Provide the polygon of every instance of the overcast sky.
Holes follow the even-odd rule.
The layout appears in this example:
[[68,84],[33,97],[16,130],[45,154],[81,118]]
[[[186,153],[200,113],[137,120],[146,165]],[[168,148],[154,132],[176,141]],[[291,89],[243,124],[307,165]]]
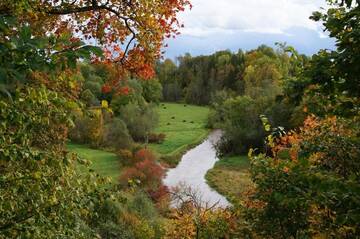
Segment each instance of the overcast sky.
[[168,41],[169,46],[166,50],[165,57],[173,58],[188,52],[193,55],[210,54],[216,51],[228,49],[236,51],[240,48],[246,50],[255,48],[261,44],[266,44],[273,47],[275,42],[286,42],[290,45],[292,45],[302,53],[309,54],[315,53],[322,48],[333,48],[334,44],[333,40],[328,38],[326,34],[322,30],[322,26],[318,23],[313,22],[309,18],[312,12],[320,9],[320,7],[325,7],[325,0],[191,0],[194,9],[181,14],[179,20],[185,24],[185,28],[181,30],[182,34],[176,38]]

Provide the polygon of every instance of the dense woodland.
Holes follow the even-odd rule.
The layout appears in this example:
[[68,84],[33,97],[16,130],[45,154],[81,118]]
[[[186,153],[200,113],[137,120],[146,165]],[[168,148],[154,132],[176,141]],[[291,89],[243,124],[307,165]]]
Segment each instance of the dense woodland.
[[[208,56],[182,55],[175,60],[160,60],[163,41],[167,37],[176,36],[181,25],[176,18],[178,13],[192,7],[188,0],[150,1],[86,1],[4,0],[0,5],[0,238],[251,238],[358,238],[360,230],[360,1],[328,1],[329,10],[314,13],[310,18],[322,23],[336,43],[336,50],[322,50],[312,56],[303,55],[284,43],[277,43],[274,48],[264,45],[249,51],[220,51]],[[210,110],[207,125],[209,129],[219,128],[223,130],[223,137],[216,147],[219,156],[248,155],[251,163],[250,172],[253,185],[242,197],[234,200],[232,206],[226,209],[217,209],[198,201],[195,191],[187,187],[171,190],[161,183],[166,169],[158,154],[147,147],[149,143],[162,144],[167,135],[154,131],[160,119],[156,109],[163,101],[208,106]],[[122,167],[121,175],[114,183],[88,168],[89,162],[68,151],[66,145],[69,141],[116,153]],[[179,208],[169,207],[172,198],[183,202]]]

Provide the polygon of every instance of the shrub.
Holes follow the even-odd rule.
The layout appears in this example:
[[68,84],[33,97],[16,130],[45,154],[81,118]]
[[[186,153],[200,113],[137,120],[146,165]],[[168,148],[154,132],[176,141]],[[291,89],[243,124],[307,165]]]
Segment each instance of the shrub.
[[217,147],[222,154],[235,153],[242,154],[247,152],[251,147],[256,148],[263,148],[263,140],[265,133],[263,129],[262,130],[261,120],[259,119],[260,111],[259,107],[256,101],[246,96],[241,97],[231,98],[225,101],[224,106],[223,113],[224,120],[222,124],[222,128],[224,129],[224,134],[222,139]]
[[155,155],[153,154],[151,150],[144,148],[139,150],[134,154],[134,158],[136,162],[145,161],[143,160],[148,160],[155,161],[156,159]]
[[103,140],[103,136],[104,132],[102,110],[100,109],[93,109],[83,114],[79,113],[75,116],[75,127],[69,131],[69,138],[73,141],[78,143],[87,144],[91,145],[93,147],[97,147],[101,144]]
[[147,159],[143,161],[136,163],[134,167],[128,168],[128,169],[124,171],[120,178],[120,183],[124,186],[128,184],[130,180],[136,181],[138,183],[144,188],[147,189],[157,189],[162,183],[162,179],[165,173],[163,168],[156,162],[152,160]]
[[153,131],[158,122],[158,114],[154,107],[149,104],[145,104],[141,106],[131,103],[121,107],[119,111],[119,117],[125,122],[130,133],[132,137],[135,141],[144,141],[146,137],[149,132]]
[[120,159],[122,164],[125,165],[130,165],[133,161],[133,153],[129,150],[125,149],[121,149],[117,151],[117,154]]
[[156,202],[161,202],[163,200],[168,200],[169,198],[169,188],[167,186],[163,185],[154,190],[149,190],[148,192],[150,196],[151,199]]
[[103,140],[103,144],[104,146],[113,147],[117,150],[130,148],[130,147],[133,143],[133,141],[124,122],[120,119],[119,118],[115,118],[105,125]]
[[251,169],[252,177],[256,185],[256,191],[252,196],[252,200],[262,202],[262,206],[249,209],[250,220],[254,224],[257,231],[272,237],[314,237],[355,238],[359,233],[359,220],[360,212],[359,208],[360,188],[358,183],[360,178],[360,154],[359,123],[358,119],[352,120],[347,120],[331,117],[321,120],[314,117],[309,117],[299,132],[291,132],[274,142],[270,142],[272,147],[273,157],[262,155],[252,156],[252,165]]
[[166,135],[162,133],[158,134],[152,133],[148,135],[148,139],[149,143],[155,143],[159,144],[163,143],[166,137]]
[[85,90],[81,93],[80,98],[86,105],[86,106],[90,107],[91,106],[99,105],[99,101],[93,93],[88,89]]

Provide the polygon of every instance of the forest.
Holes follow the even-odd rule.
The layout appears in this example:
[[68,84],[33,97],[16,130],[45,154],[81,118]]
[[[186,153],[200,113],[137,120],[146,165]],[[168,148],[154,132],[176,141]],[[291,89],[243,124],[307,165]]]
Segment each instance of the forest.
[[[0,238],[72,238],[171,239],[275,238],[360,238],[360,0],[326,0],[327,9],[315,9],[310,19],[318,23],[336,43],[335,50],[323,49],[312,56],[300,53],[296,48],[281,41],[272,46],[261,45],[251,50],[222,50],[209,55],[192,55],[187,53],[172,59],[163,59],[164,41],[178,36],[183,26],[178,14],[191,10],[193,4],[187,0],[106,0],[1,0],[0,5]],[[204,181],[228,203],[226,207],[203,200],[201,193],[189,185],[168,186],[167,178],[171,171],[180,167],[186,155],[197,146],[205,145],[211,132],[222,132],[214,147],[216,163],[207,170]]]

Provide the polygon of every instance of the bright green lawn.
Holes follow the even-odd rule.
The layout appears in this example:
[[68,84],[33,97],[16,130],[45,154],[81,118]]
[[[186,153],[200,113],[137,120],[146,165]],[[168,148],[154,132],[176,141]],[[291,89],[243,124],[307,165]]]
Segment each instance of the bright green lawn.
[[85,145],[81,145],[70,143],[66,146],[70,152],[75,152],[81,157],[91,162],[90,168],[100,175],[106,177],[111,177],[114,181],[120,176],[120,172],[121,168],[118,157],[113,153],[107,152],[105,151],[92,149]]
[[252,185],[252,184],[249,172],[250,163],[247,156],[233,156],[231,157],[226,157],[220,160],[216,163],[215,167],[207,172],[206,177],[209,185],[220,193],[225,196],[231,201],[237,200],[237,199],[241,200],[243,193],[249,189]]
[[159,126],[154,130],[158,133],[166,133],[166,140],[161,144],[151,144],[150,147],[161,155],[175,155],[180,154],[191,146],[200,142],[206,137],[209,131],[206,127],[206,124],[209,111],[207,107],[188,105],[173,103],[163,103],[158,107],[159,117]]

